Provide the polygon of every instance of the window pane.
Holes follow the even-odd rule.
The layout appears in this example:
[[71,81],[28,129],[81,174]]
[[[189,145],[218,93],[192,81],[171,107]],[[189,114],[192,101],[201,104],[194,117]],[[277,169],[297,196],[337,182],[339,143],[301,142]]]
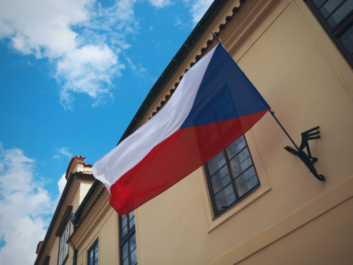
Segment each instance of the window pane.
[[252,165],[252,163],[248,149],[246,148],[240,153],[230,161],[231,170],[234,178],[240,174],[246,169],[250,166]]
[[95,251],[97,254],[98,250],[98,241],[95,246]]
[[317,7],[320,8],[322,5],[326,0],[313,0]]
[[129,214],[129,219],[131,220],[135,215],[134,216],[134,211],[130,213]]
[[227,166],[225,166],[215,174],[211,179],[212,184],[213,188],[215,194],[220,190],[229,184],[231,180],[229,174]]
[[335,11],[327,20],[332,27],[336,26],[341,20],[353,10],[353,0],[347,0],[347,2],[346,2]]
[[137,263],[137,255],[136,251],[138,250],[135,249],[131,254],[131,265],[136,265]]
[[136,247],[136,240],[135,233],[130,239],[130,251],[134,250]]
[[341,37],[341,39],[344,44],[351,54],[352,52],[353,54],[353,26],[350,26],[352,27],[348,29]]
[[95,256],[95,264],[98,264],[98,253],[96,253]]
[[219,212],[224,210],[225,209],[236,200],[232,185],[230,184],[223,190],[218,193],[215,197],[217,208],[217,209]]
[[251,167],[245,172],[235,180],[235,182],[238,194],[240,197],[259,184],[259,183],[254,167]]
[[94,262],[92,258],[89,263],[89,265],[94,265],[93,262]]
[[134,224],[135,226],[135,219],[134,217],[131,221],[130,219],[129,226],[130,229],[133,228]]
[[123,265],[129,265],[129,258],[127,258],[123,261]]
[[321,13],[327,18],[344,0],[330,0],[325,4],[324,4],[322,8],[320,8]]
[[122,237],[125,237],[128,231],[128,227],[126,226],[127,227],[123,228],[122,233]]
[[246,146],[246,143],[244,137],[242,136],[234,142],[229,146],[226,148],[227,154],[229,159],[233,157],[235,155],[242,149]]
[[93,256],[93,248],[90,252],[90,260]]
[[127,243],[123,246],[122,250],[123,254],[123,258],[124,260],[127,256],[129,251],[128,250],[128,243]]
[[222,151],[214,157],[207,163],[208,165],[209,170],[211,175],[215,174],[213,173],[215,172],[224,165],[225,165],[226,161],[224,156],[224,152]]
[[125,227],[127,224],[127,215],[126,215],[122,217],[122,227]]

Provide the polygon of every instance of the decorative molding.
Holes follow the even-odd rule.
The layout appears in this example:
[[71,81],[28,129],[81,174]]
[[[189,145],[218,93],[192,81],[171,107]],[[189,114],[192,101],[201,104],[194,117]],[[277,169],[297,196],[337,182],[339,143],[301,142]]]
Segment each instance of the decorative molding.
[[73,207],[72,205],[68,205],[66,208],[66,209],[55,233],[56,238],[57,237],[61,237],[65,229],[70,218]]
[[69,238],[68,242],[72,248],[76,247],[76,249],[80,249],[81,246],[90,235],[94,228],[98,226],[99,222],[103,221],[105,216],[109,210],[114,211],[112,207],[110,206],[109,202],[110,196],[108,192],[103,192],[100,199],[97,202],[94,207],[91,208],[90,213],[86,216],[85,220],[81,223],[80,228],[75,231]]

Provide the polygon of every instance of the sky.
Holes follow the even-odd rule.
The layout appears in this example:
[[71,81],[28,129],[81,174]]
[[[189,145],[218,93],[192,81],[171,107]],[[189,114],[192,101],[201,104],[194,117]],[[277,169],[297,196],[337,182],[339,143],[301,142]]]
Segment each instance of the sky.
[[35,251],[38,242],[43,239],[65,184],[64,174],[73,155],[80,155],[86,157],[85,163],[93,164],[115,146],[153,85],[212,2],[212,0],[9,0],[0,0],[0,211],[0,264],[33,264],[36,257]]

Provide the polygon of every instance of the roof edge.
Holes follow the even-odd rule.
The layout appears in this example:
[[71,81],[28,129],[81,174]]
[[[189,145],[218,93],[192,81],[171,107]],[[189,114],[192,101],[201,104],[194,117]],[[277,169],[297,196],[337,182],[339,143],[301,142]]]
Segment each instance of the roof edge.
[[194,45],[195,41],[199,38],[200,34],[204,31],[204,28],[208,26],[213,19],[216,14],[220,9],[220,7],[224,6],[229,0],[215,0],[213,2],[200,20],[196,25],[193,30],[179,49],[165,69],[150,90],[145,99],[136,113],[125,131],[117,144],[117,145],[131,134],[136,128],[148,109],[154,101],[157,96],[161,90],[162,86],[169,78],[176,68],[179,63],[183,60],[185,56],[190,50]]

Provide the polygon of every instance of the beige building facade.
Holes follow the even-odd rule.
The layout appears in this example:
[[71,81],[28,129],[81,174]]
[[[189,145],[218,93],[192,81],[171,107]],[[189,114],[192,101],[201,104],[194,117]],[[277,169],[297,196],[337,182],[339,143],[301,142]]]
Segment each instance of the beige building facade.
[[[84,157],[73,157],[67,171],[67,184],[45,239],[37,249],[38,256],[35,264],[78,264],[123,265],[137,262],[142,265],[187,264],[193,265],[270,264],[353,264],[353,143],[352,139],[353,123],[353,77],[351,59],[348,55],[353,41],[353,34],[349,35],[351,13],[343,12],[340,18],[334,17],[342,5],[346,10],[350,1],[334,1],[342,3],[331,10],[325,4],[331,1],[309,0],[231,0],[214,2],[154,86],[124,134],[122,140],[146,122],[167,103],[186,71],[216,44],[211,32],[216,32],[229,53],[266,100],[294,141],[299,145],[301,140],[301,133],[316,126],[320,126],[321,138],[309,142],[311,154],[319,160],[314,164],[318,172],[325,176],[326,181],[320,181],[314,177],[300,159],[282,148],[293,145],[270,114],[266,114],[245,136],[252,166],[256,171],[257,182],[240,195],[236,179],[232,180],[235,197],[223,196],[229,202],[222,206],[212,179],[212,170],[209,164],[200,168],[160,195],[135,210],[134,214],[122,218],[109,206],[109,194],[102,184],[94,180],[89,165],[84,164]],[[68,223],[70,227],[66,240],[69,253],[60,244]],[[328,28],[331,18],[336,19],[337,25]],[[325,8],[331,12],[329,16],[322,12]]]

